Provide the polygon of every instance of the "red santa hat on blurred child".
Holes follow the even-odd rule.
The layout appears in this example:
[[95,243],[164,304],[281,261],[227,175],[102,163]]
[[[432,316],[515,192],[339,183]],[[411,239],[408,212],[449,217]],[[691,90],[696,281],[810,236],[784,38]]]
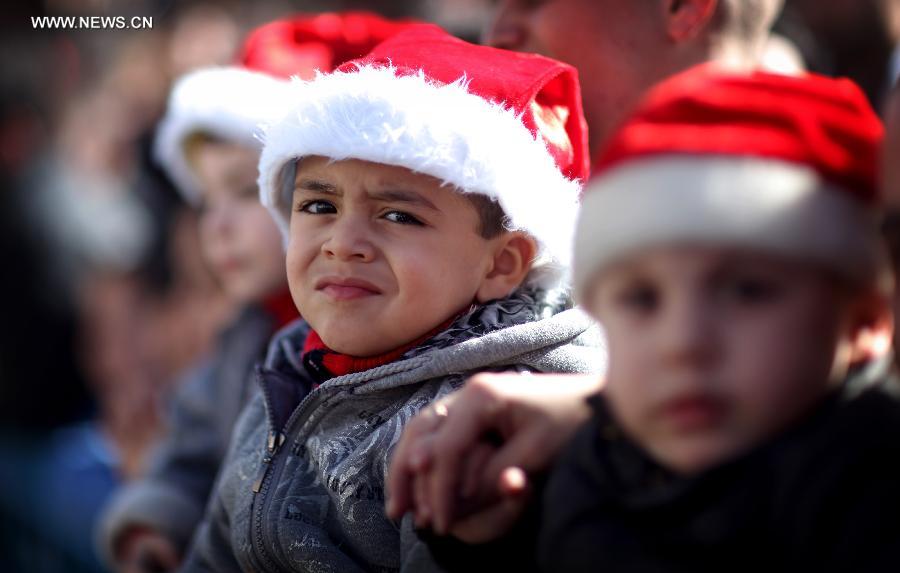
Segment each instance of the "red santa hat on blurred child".
[[293,108],[267,131],[260,163],[260,188],[263,203],[269,206],[286,235],[297,159],[314,155],[338,160],[356,159],[398,166],[432,176],[464,193],[478,193],[498,201],[514,229],[528,231],[539,242],[539,258],[535,266],[547,271],[541,280],[532,281],[543,286],[557,286],[567,273],[580,184],[588,174],[587,137],[576,70],[570,66],[544,57],[473,45],[453,37],[434,25],[422,25],[400,32],[374,49],[367,57],[341,65],[335,73],[320,75],[312,81],[296,82]]
[[330,71],[342,62],[363,56],[377,44],[398,31],[410,26],[411,22],[391,21],[364,11],[300,16],[268,23],[253,30],[247,37],[233,66],[204,68],[187,74],[177,81],[171,93],[166,114],[159,125],[154,149],[156,157],[188,201],[194,203],[199,197],[198,184],[185,152],[185,143],[192,134],[201,133],[255,148],[261,148],[259,137],[260,127],[282,115],[290,105],[289,77],[311,77],[318,71]]
[[861,91],[852,82],[811,75],[792,77],[759,72],[740,76],[703,65],[666,81],[654,89],[612,139],[599,160],[585,194],[576,232],[574,272],[576,292],[583,298],[592,278],[608,265],[642,249],[663,244],[712,244],[748,248],[809,260],[853,280],[874,279],[884,262],[877,231],[877,156],[883,128]]

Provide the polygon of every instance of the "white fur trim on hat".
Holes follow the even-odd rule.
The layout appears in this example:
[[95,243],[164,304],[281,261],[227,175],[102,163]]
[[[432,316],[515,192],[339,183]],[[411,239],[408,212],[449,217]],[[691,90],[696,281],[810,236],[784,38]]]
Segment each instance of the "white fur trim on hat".
[[190,135],[201,132],[255,148],[261,148],[260,134],[262,126],[283,114],[287,108],[290,81],[240,67],[214,67],[189,73],[177,81],[171,93],[166,114],[159,125],[154,145],[155,156],[188,202],[195,203],[199,200],[199,185],[185,153],[184,144]]
[[614,169],[594,180],[586,191],[576,231],[574,254],[574,275],[576,294],[583,298],[592,279],[605,267],[644,248],[674,243],[707,244],[750,248],[810,260],[854,280],[874,278],[885,259],[878,240],[875,213],[845,191],[830,184],[810,167],[771,159],[726,156],[668,155],[635,160]]
[[540,264],[547,271],[539,282],[544,286],[555,286],[563,280],[568,268],[580,183],[569,180],[560,172],[542,140],[533,136],[514,112],[469,92],[464,78],[450,84],[438,84],[427,79],[423,73],[398,76],[395,68],[362,66],[352,71],[320,75],[310,82],[294,81],[295,106],[265,133],[259,180],[262,202],[270,208],[286,236],[288,227],[293,180],[291,167],[298,158],[315,155],[337,160],[356,159],[404,167],[416,172],[428,174],[467,193],[479,193],[497,200],[515,228],[528,232],[538,240]]

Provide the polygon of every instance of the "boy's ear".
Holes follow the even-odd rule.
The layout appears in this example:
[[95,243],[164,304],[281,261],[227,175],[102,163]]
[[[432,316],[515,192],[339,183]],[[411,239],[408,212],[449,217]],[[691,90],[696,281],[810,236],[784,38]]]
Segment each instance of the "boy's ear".
[[514,289],[521,285],[531,268],[538,249],[535,239],[526,233],[520,232],[507,232],[500,236],[494,252],[492,264],[482,281],[480,286],[476,293],[476,299],[478,303],[483,303],[508,296]]
[[664,0],[663,5],[667,36],[674,42],[681,42],[698,36],[708,25],[715,13],[718,4],[718,0]]
[[894,322],[889,299],[875,290],[862,296],[854,304],[851,327],[853,335],[850,359],[851,365],[858,365],[886,355],[891,348],[894,328]]

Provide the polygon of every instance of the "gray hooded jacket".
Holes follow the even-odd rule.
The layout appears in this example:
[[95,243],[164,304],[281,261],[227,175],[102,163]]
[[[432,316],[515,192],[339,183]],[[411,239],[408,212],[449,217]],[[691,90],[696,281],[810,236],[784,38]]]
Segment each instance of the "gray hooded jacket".
[[433,567],[428,552],[405,519],[403,525],[387,519],[384,513],[384,483],[390,455],[406,423],[427,404],[459,387],[469,376],[482,371],[601,372],[606,365],[600,332],[580,310],[558,311],[536,294],[520,290],[507,298],[481,306],[456,320],[448,329],[394,362],[365,371],[331,378],[314,389],[313,379],[299,358],[309,326],[300,320],[274,337],[265,365],[257,374],[262,390],[239,418],[222,474],[183,571],[293,571],[334,572],[422,570]]

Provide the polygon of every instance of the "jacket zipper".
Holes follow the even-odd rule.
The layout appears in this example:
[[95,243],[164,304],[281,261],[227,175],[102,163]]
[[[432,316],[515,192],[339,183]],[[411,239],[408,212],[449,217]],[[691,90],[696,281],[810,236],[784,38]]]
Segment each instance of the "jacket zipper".
[[310,402],[322,395],[314,397],[315,389],[305,396],[291,414],[281,431],[276,429],[270,406],[271,397],[265,383],[261,383],[261,388],[264,395],[269,428],[267,436],[266,451],[261,462],[257,475],[252,486],[254,508],[252,522],[254,542],[253,547],[253,553],[256,561],[261,561],[263,571],[279,571],[280,569],[269,554],[266,547],[263,523],[269,501],[268,491],[273,474],[273,468],[277,466],[276,459],[282,447],[291,428],[295,426],[301,413]]
[[285,441],[285,434],[271,429],[268,434],[267,441],[266,452],[262,460],[257,477],[252,487],[253,494],[259,493],[265,479],[268,475],[268,471],[271,466],[271,463]]
[[261,377],[259,385],[264,397],[268,428],[265,452],[255,479],[251,489],[253,493],[252,500],[252,524],[253,546],[252,557],[263,566],[258,568],[264,571],[279,571],[280,569],[270,556],[266,548],[263,519],[268,502],[268,492],[272,475],[271,469],[278,453],[285,440],[285,431],[277,429],[272,411],[271,398],[267,385]]
[[[253,493],[252,521],[254,542],[252,544],[252,556],[254,560],[262,562],[264,571],[276,571],[280,570],[266,549],[263,519],[269,503],[268,490],[278,460],[277,456],[292,428],[309,417],[309,413],[327,396],[356,387],[367,382],[365,380],[346,386],[313,389],[304,397],[291,413],[281,430],[277,430],[271,407],[271,396],[265,383],[261,379],[260,387],[263,394],[269,430],[267,437],[266,452],[261,462],[255,481],[251,488]],[[299,436],[293,440],[299,442]]]

